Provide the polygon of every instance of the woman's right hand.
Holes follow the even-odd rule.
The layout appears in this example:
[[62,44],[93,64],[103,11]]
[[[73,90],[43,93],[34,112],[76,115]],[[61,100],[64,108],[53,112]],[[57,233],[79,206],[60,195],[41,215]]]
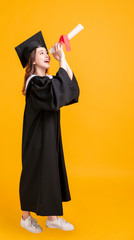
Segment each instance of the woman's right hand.
[[65,55],[63,49],[63,42],[58,43],[60,42],[57,42],[57,44],[56,42],[54,46],[51,46],[54,48],[55,52],[52,54],[56,60],[60,61],[61,58],[65,58]]

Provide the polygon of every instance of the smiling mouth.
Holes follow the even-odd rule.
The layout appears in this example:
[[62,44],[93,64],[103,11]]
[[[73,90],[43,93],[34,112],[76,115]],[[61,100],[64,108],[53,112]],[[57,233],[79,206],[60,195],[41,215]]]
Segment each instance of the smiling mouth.
[[49,63],[49,61],[44,61],[45,63]]

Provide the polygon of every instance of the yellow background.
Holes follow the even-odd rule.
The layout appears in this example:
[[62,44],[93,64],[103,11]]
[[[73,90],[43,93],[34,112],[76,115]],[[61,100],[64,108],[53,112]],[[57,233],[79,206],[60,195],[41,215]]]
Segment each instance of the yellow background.
[[[45,1],[41,0],[35,1],[8,1],[1,2],[0,18],[1,26],[0,37],[1,55],[0,62],[1,74],[1,82],[0,107],[1,117],[0,121],[1,133],[0,143],[1,149],[0,186],[1,193],[0,210],[0,236],[1,240],[10,239],[46,239],[121,240],[134,240],[134,234],[134,121],[134,70],[133,65],[134,61],[134,2],[127,0],[106,1],[102,0],[86,1],[75,1],[71,0],[65,1]],[[77,36],[70,40],[71,52],[64,50],[68,63],[75,75],[79,84],[80,90],[79,102],[75,104],[61,108],[61,123],[64,153],[72,201],[63,203],[63,217],[74,225],[75,229],[69,232],[58,229],[49,229],[45,227],[46,217],[37,216],[34,212],[30,214],[38,220],[44,231],[38,235],[28,232],[20,226],[20,220],[22,213],[19,200],[19,182],[21,171],[21,145],[23,117],[25,98],[21,93],[24,77],[24,72],[14,48],[23,41],[41,30],[47,45],[48,49],[57,42],[62,34],[67,34],[80,23],[85,27]],[[50,74],[55,74],[60,66],[51,54]]]

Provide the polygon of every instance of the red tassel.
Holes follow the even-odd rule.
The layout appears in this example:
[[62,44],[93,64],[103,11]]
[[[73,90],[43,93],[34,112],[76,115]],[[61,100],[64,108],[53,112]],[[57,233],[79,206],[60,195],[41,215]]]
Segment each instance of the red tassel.
[[68,35],[61,35],[61,38],[60,36],[59,42],[61,42],[61,41],[65,44],[66,50],[67,51],[71,51],[70,43],[69,42]]

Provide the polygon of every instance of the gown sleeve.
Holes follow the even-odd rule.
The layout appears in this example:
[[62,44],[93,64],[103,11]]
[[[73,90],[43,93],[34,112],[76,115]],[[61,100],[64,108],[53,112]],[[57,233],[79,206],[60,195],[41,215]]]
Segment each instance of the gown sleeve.
[[38,76],[34,77],[31,81],[30,94],[30,96],[32,100],[32,104],[33,104],[35,108],[53,111],[57,111],[63,106],[69,105],[78,102],[79,98],[80,91],[78,83],[74,74],[73,72],[73,79],[71,80],[68,74],[64,68],[60,67],[55,76],[51,79],[47,77],[42,77]]

